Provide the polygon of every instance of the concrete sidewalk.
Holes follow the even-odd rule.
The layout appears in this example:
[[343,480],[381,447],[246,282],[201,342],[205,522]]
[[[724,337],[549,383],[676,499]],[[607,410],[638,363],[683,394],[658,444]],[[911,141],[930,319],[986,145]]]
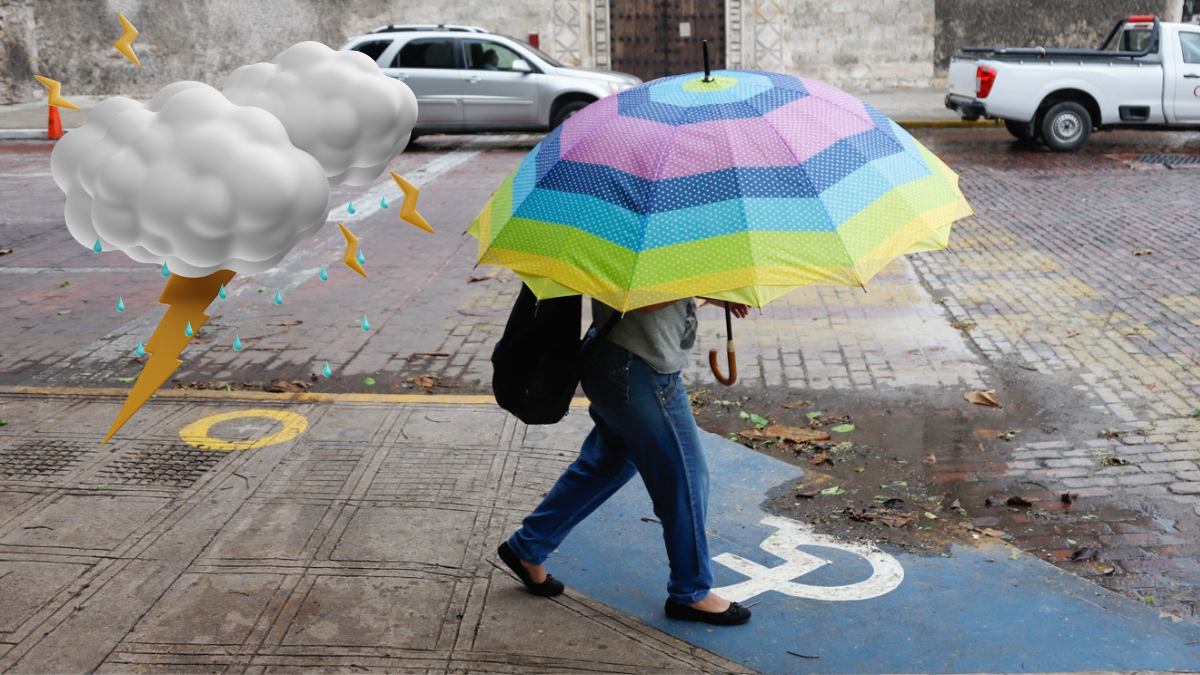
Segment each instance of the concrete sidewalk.
[[0,517],[0,672],[281,672],[285,671],[492,672],[745,672],[745,668],[690,645],[573,591],[552,601],[531,597],[495,559],[496,546],[512,532],[575,455],[577,434],[534,434],[492,405],[155,399],[142,409],[112,443],[102,449],[98,444],[121,402],[118,397],[0,396]]
[[0,547],[0,672],[581,672],[670,673],[703,672],[844,673],[1192,670],[1200,660],[1200,629],[1094,586],[996,540],[955,545],[952,556],[917,555],[816,533],[805,523],[764,514],[760,507],[768,492],[791,489],[799,469],[706,433],[705,448],[714,475],[709,528],[717,584],[739,583],[757,615],[747,628],[714,629],[662,617],[666,564],[656,520],[639,480],[625,487],[575,532],[548,564],[569,583],[566,596],[550,600],[531,597],[495,559],[495,551],[573,459],[589,421],[581,409],[555,427],[527,427],[479,398],[403,396],[224,395],[184,398],[181,392],[150,401],[106,448],[97,446],[122,400],[112,396],[8,392],[0,395]]
[[[873,106],[906,128],[930,128],[964,126],[993,125],[990,121],[964,122],[956,113],[944,107],[945,87],[932,88],[911,88],[850,92]],[[47,120],[47,106],[43,103],[26,103],[20,104],[0,105],[0,140],[31,140],[44,139]],[[81,97],[69,99],[80,107],[79,111],[61,109],[60,113],[64,129],[71,129],[81,125],[92,108],[106,97]]]

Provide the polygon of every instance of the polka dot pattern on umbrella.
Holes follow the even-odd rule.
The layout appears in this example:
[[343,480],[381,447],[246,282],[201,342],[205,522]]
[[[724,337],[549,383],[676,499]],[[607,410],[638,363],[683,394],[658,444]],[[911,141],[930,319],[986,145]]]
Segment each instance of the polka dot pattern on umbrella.
[[899,254],[944,246],[946,227],[972,212],[958,188],[956,174],[893,121],[848,93],[820,81],[761,71],[719,70],[708,83],[699,72],[651,81],[593,103],[545,137],[502,184],[468,230],[480,239],[479,263],[509,266],[547,292],[582,292],[622,310],[693,295],[708,295],[760,305],[790,288],[812,284],[862,285]]

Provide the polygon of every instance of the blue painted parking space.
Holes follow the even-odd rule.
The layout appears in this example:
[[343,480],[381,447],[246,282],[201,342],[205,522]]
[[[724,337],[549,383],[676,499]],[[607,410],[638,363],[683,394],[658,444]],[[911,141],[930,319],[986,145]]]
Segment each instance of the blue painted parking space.
[[1065,572],[999,542],[954,547],[950,558],[853,545],[814,533],[806,524],[769,515],[760,508],[770,490],[785,486],[801,475],[800,469],[712,435],[704,435],[711,476],[710,544],[716,584],[724,596],[755,604],[750,624],[725,628],[669,620],[662,614],[668,570],[659,526],[654,520],[650,499],[637,478],[576,529],[548,563],[552,572],[573,588],[675,636],[764,673],[958,673],[1200,669],[1200,627],[1160,617],[1158,612]]

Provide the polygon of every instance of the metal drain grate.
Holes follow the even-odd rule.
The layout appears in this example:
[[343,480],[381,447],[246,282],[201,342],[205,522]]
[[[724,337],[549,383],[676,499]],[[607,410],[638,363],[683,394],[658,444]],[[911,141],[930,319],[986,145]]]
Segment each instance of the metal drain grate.
[[1200,155],[1194,155],[1190,156],[1184,155],[1143,155],[1135,158],[1135,161],[1146,163],[1168,165],[1170,166],[1200,164]]
[[25,442],[13,448],[0,449],[0,478],[18,480],[47,480],[67,473],[80,463],[85,454],[95,450],[95,444],[61,440],[44,439]]
[[100,469],[100,474],[111,483],[127,485],[155,485],[185,488],[190,486],[231,453],[225,452],[202,450],[183,443],[163,446],[144,446],[136,449],[127,456],[115,460]]

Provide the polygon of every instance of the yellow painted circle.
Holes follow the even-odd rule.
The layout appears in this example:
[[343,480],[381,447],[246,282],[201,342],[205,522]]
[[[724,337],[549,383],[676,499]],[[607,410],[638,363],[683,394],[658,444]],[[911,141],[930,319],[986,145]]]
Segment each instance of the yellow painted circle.
[[[307,429],[307,418],[295,413],[275,410],[254,409],[220,414],[202,418],[180,430],[181,440],[198,449],[226,451],[256,449],[292,440]],[[275,433],[253,440],[239,441],[225,441],[209,437],[209,431],[213,425],[230,420],[257,416],[283,423],[283,428]]]

